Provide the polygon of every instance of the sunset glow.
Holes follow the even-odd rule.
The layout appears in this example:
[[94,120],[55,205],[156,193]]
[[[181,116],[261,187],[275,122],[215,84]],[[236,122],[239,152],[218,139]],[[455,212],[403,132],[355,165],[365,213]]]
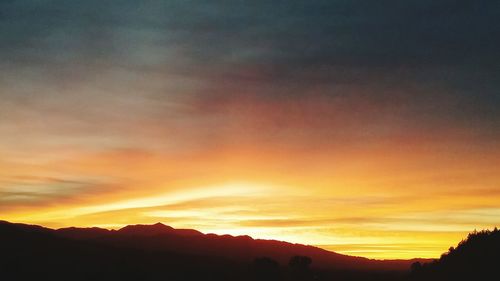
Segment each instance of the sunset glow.
[[[446,15],[424,21],[406,24],[419,36],[397,30],[398,20],[413,13],[396,7],[384,17],[372,15],[369,7],[361,8],[337,0],[326,8],[312,5],[268,7],[265,1],[244,9],[243,4],[218,4],[216,9],[203,4],[182,5],[182,1],[167,5],[158,0],[146,5],[133,0],[119,6],[84,1],[76,7],[64,3],[44,6],[36,1],[1,3],[0,86],[0,220],[37,224],[55,228],[70,226],[96,226],[115,229],[130,224],[161,222],[176,228],[192,228],[207,233],[241,235],[315,245],[340,253],[382,259],[425,257],[438,257],[473,230],[500,226],[500,157],[499,70],[490,64],[500,60],[489,33],[479,33],[481,21],[454,31],[441,29]],[[457,55],[442,46],[451,46],[468,50],[467,56]],[[477,38],[470,45],[454,44],[460,36]],[[378,33],[370,29],[376,22],[390,31]],[[425,33],[438,28],[439,35]],[[394,42],[393,32],[402,37]]]

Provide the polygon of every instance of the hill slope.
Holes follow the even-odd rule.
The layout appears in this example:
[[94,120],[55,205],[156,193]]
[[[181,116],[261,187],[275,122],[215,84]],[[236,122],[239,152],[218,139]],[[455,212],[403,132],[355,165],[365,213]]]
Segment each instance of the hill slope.
[[469,234],[466,240],[461,241],[456,248],[451,247],[448,252],[442,255],[440,259],[430,263],[426,263],[422,264],[416,263],[412,265],[412,277],[417,280],[477,280],[497,275],[497,269],[500,259],[500,231],[496,227],[493,231],[485,230],[479,232],[475,231]]
[[74,240],[98,243],[98,244],[116,247],[154,251],[165,251],[188,254],[226,257],[247,262],[252,260],[256,257],[265,256],[275,259],[281,263],[286,264],[291,257],[297,255],[310,256],[313,260],[315,266],[320,267],[351,269],[378,269],[403,270],[408,268],[411,262],[406,260],[382,261],[344,255],[324,250],[316,247],[273,240],[254,239],[248,236],[240,236],[203,234],[195,230],[183,229],[176,229],[159,223],[152,225],[130,225],[117,230],[110,230],[99,228],[63,228],[55,230],[38,226],[0,222],[3,231],[9,229],[13,232],[36,233]]
[[[175,229],[169,226],[159,223],[152,225],[130,225],[115,231],[91,228],[81,228],[74,231],[81,237],[93,237],[88,239],[97,242],[118,247],[123,247],[146,250],[159,250],[186,254],[223,257],[248,263],[257,257],[269,257],[277,261],[281,264],[286,264],[293,255],[310,256],[314,261],[313,265],[316,267],[333,269],[372,270],[407,270],[413,261],[401,260],[394,260],[382,261],[339,254],[316,247],[273,240],[254,239],[249,236],[240,236],[203,234],[195,230],[185,229]],[[54,232],[59,236],[74,238],[78,235],[67,235],[62,228]]]
[[248,280],[248,268],[258,257],[267,257],[278,262],[282,266],[286,266],[292,256],[309,256],[312,260],[312,267],[319,270],[371,272],[400,271],[408,269],[412,261],[380,261],[343,255],[315,247],[272,240],[253,239],[248,236],[239,236],[203,234],[195,230],[183,229],[179,230],[159,223],[154,225],[139,225],[127,226],[118,230],[110,230],[99,228],[64,228],[55,230],[38,226],[0,222],[0,277],[11,277],[4,280],[31,280],[35,279],[70,280],[199,280],[200,276],[205,280]]

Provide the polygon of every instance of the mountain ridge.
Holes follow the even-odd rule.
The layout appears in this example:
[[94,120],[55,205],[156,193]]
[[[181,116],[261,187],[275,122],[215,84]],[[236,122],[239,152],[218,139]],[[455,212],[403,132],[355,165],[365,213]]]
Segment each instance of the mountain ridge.
[[332,268],[350,270],[407,270],[414,261],[425,262],[429,259],[391,260],[378,260],[346,255],[323,249],[318,247],[276,240],[255,239],[247,235],[237,236],[228,235],[204,234],[194,229],[177,229],[159,222],[151,225],[144,224],[128,225],[117,230],[111,230],[95,227],[84,228],[72,227],[54,229],[33,225],[12,223],[0,220],[0,223],[12,225],[22,230],[37,231],[66,239],[92,242],[120,248],[128,248],[137,250],[160,251],[191,255],[214,256],[233,259],[243,262],[249,262],[257,257],[264,256],[272,258],[285,265],[291,257],[298,255],[311,257],[313,261],[313,266],[323,268]]

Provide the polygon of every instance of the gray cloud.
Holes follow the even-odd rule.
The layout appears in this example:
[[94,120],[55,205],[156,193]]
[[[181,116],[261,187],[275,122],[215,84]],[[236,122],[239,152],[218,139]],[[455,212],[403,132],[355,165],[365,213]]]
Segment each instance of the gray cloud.
[[278,74],[294,65],[302,68],[332,65],[336,66],[377,67],[389,65],[461,65],[471,63],[483,66],[493,66],[500,58],[497,51],[500,28],[496,20],[500,12],[499,2],[490,0],[470,1],[445,0],[441,1],[342,1],[219,1],[215,3],[200,1],[48,1],[2,1],[2,51],[18,51],[19,58],[30,53],[50,59],[89,58],[111,60],[128,59],[120,63],[148,62],[148,56],[154,56],[154,63],[161,63],[160,57],[171,48],[182,54],[182,59],[198,63],[262,63],[280,68]]
[[103,182],[102,180],[90,179],[59,178],[51,177],[23,176],[13,176],[0,178],[0,209],[7,209],[11,206],[19,207],[38,206],[49,204],[55,204],[59,205],[73,201],[81,200],[85,197],[95,194],[108,192],[111,184]]
[[[218,138],[213,132],[227,133],[227,120],[239,118],[226,111],[244,98],[254,97],[246,100],[279,103],[296,99],[298,103],[321,96],[330,107],[330,114],[313,117],[326,123],[347,103],[353,112],[366,111],[371,122],[352,114],[349,119],[359,119],[357,130],[400,131],[404,126],[428,135],[428,128],[439,129],[457,127],[471,134],[496,138],[500,121],[498,112],[500,80],[500,54],[497,50],[500,46],[500,4],[495,0],[385,1],[215,1],[54,1],[1,1],[0,6],[0,67],[6,75],[0,81],[18,90],[20,83],[39,86],[25,91],[29,101],[38,96],[45,101],[47,95],[56,96],[54,108],[70,107],[94,126],[95,120],[104,119],[110,127],[117,128],[116,119],[131,122],[125,113],[132,112],[137,116],[149,116],[143,122],[159,122],[155,118],[190,115],[188,122],[175,121],[163,126],[168,128],[200,123],[212,133],[205,137]],[[167,100],[176,101],[187,109],[194,105],[194,112],[158,106]],[[126,97],[137,98],[139,106],[125,106],[117,101]],[[18,91],[5,91],[2,96],[16,95],[14,103],[25,105]],[[75,85],[86,85],[88,93],[69,94]],[[180,89],[159,81],[176,79],[183,85]],[[127,87],[110,87],[107,83],[120,84],[124,79]],[[109,116],[111,106],[121,114]],[[157,86],[146,89],[148,81]],[[329,128],[321,127],[328,137]],[[303,115],[314,116],[306,111]]]

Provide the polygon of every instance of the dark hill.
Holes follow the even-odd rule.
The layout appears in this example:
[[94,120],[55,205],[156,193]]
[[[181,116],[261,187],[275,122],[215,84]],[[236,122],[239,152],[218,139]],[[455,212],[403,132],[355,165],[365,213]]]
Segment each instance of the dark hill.
[[424,264],[416,263],[412,265],[412,277],[416,280],[485,280],[498,275],[498,267],[500,264],[500,231],[496,227],[493,231],[485,230],[479,232],[475,231],[469,234],[467,238],[459,243],[456,248],[451,247],[448,252],[443,254],[440,259],[433,262]]
[[160,223],[152,225],[130,225],[115,231],[96,228],[68,228],[56,230],[54,234],[67,238],[89,240],[103,244],[114,246],[153,251],[166,251],[194,255],[215,256],[233,259],[243,262],[250,262],[256,257],[267,256],[285,265],[291,257],[298,255],[311,257],[314,262],[312,266],[322,268],[356,270],[407,270],[413,261],[403,260],[387,260],[383,261],[351,256],[343,255],[316,247],[273,240],[254,239],[248,236],[239,236],[208,234],[203,234],[195,230],[185,229],[175,229]]
[[63,228],[57,229],[57,234],[60,236],[69,238],[74,239],[93,239],[97,238],[102,237],[109,234],[112,231],[110,231],[106,229],[94,227],[90,228],[83,228],[69,227],[67,228]]
[[139,236],[155,236],[159,235],[170,234],[180,236],[199,236],[203,234],[199,231],[188,229],[175,229],[169,226],[165,225],[161,223],[157,223],[153,225],[129,225],[122,228],[117,231],[116,235]]
[[[64,228],[55,230],[38,226],[11,223],[0,221],[0,280],[239,280],[265,280],[267,276],[273,276],[272,280],[288,280],[294,276],[312,277],[312,271],[303,266],[299,275],[288,269],[288,264],[292,257],[307,257],[312,260],[311,270],[329,277],[325,279],[316,276],[316,280],[328,280],[332,277],[344,276],[348,280],[390,280],[409,268],[412,261],[380,261],[342,255],[315,247],[278,241],[253,239],[248,236],[239,236],[204,234],[194,230],[178,230],[162,224],[128,226],[118,230],[109,230],[98,228]],[[367,276],[383,276],[378,279],[366,279]]]
[[[78,229],[65,229],[61,232],[41,227],[0,222],[0,280],[12,281],[39,280],[64,281],[86,281],[93,280],[98,281],[139,280],[143,281],[178,280],[247,280],[240,277],[246,275],[246,268],[243,264],[225,259],[211,256],[189,255],[164,251],[148,251],[123,247],[117,247],[80,238],[89,236],[78,232]],[[95,229],[84,229],[84,232],[95,234]],[[68,234],[79,239],[62,237]]]

